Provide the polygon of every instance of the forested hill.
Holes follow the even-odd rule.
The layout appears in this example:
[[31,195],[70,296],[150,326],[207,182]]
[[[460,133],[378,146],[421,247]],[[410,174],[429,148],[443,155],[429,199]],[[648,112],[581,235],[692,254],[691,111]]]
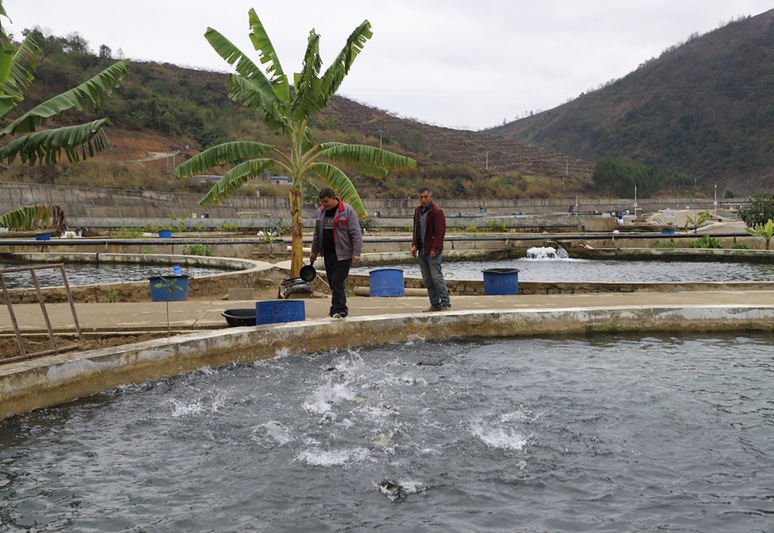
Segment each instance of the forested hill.
[[[315,140],[380,145],[418,160],[417,170],[404,173],[392,173],[384,180],[359,179],[358,189],[366,195],[381,197],[403,197],[414,194],[418,183],[430,183],[447,197],[545,197],[580,194],[590,185],[594,162],[580,160],[501,137],[478,132],[455,130],[428,125],[334,95],[328,108],[309,123]],[[142,166],[167,166],[172,162],[165,159],[146,161],[152,155],[182,151],[183,159],[222,142],[237,140],[255,140],[283,147],[284,140],[272,135],[253,112],[229,100],[225,74],[150,62],[132,62],[130,74],[96,112],[66,113],[55,124],[66,125],[107,116],[114,126],[105,129],[112,146],[94,159],[98,162],[133,163],[143,160]],[[58,38],[33,27],[34,38],[42,50],[34,81],[25,95],[26,99],[9,117],[16,117],[48,98],[76,86],[116,61],[121,56],[103,45],[96,54],[77,33]],[[44,172],[18,177],[63,184],[64,176],[55,167]],[[13,178],[0,167],[0,180]],[[72,174],[82,170],[72,169],[66,172]],[[160,185],[142,183],[143,187]]]
[[701,36],[694,34],[684,43],[665,50],[659,58],[647,61],[631,74],[554,109],[492,129],[491,133],[570,155],[583,160],[596,161],[606,156],[620,157],[661,170],[669,169],[698,177],[699,187],[707,191],[716,184],[739,193],[774,191],[774,9],[754,17],[741,18]]

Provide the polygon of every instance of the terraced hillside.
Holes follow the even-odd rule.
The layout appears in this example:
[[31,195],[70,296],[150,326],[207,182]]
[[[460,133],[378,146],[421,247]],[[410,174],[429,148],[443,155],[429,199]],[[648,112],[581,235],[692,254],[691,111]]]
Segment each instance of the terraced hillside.
[[571,157],[561,153],[534,147],[503,137],[476,132],[438,127],[396,117],[385,111],[364,105],[346,98],[336,96],[331,99],[329,107],[321,113],[323,118],[317,124],[332,126],[344,131],[350,130],[379,139],[380,134],[385,147],[397,145],[429,161],[448,162],[474,165],[493,173],[521,173],[530,175],[567,176],[589,183],[594,169],[594,163]]

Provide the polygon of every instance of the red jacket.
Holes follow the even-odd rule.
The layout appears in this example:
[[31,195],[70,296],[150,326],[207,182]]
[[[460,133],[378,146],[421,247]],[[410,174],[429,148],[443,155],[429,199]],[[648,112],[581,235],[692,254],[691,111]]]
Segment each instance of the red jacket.
[[446,227],[445,216],[441,208],[432,202],[427,213],[425,234],[424,239],[419,239],[419,222],[421,205],[415,209],[414,218],[414,225],[412,242],[412,246],[416,246],[419,241],[423,240],[423,252],[428,254],[434,252],[437,254],[443,252],[443,243]]

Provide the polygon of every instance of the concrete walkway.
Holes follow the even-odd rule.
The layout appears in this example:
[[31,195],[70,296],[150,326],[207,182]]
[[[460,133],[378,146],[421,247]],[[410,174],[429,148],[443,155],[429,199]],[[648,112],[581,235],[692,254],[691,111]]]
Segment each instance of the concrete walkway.
[[[715,291],[707,292],[656,293],[652,292],[563,295],[481,296],[452,296],[452,311],[518,310],[595,309],[607,310],[614,309],[737,307],[774,307],[774,291]],[[79,323],[83,333],[167,330],[166,303],[137,302],[133,303],[75,303]],[[192,300],[183,302],[169,302],[169,325],[175,330],[205,330],[225,328],[227,324],[221,312],[228,309],[255,308],[255,301],[205,300]],[[427,297],[375,298],[352,296],[347,300],[351,318],[384,315],[403,315],[422,312],[430,306]],[[12,306],[22,333],[47,332],[39,304],[22,304]],[[69,304],[48,304],[47,308],[54,332],[59,333],[75,331]],[[330,297],[305,299],[305,312],[307,320],[324,319],[329,315]],[[6,306],[0,308],[0,334],[13,334],[13,327]]]

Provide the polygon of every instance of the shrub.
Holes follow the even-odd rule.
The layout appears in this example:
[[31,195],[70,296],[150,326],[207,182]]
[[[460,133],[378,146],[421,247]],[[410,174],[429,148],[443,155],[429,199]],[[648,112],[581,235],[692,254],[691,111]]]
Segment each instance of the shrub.
[[690,242],[689,246],[692,248],[705,248],[722,249],[723,247],[719,240],[706,234],[704,234],[701,239],[695,240]]
[[489,229],[493,232],[504,232],[506,229],[506,223],[503,221],[498,221],[495,219],[492,220],[488,222]]
[[732,249],[753,249],[746,243],[737,243],[732,246]]
[[748,197],[749,207],[745,208],[740,208],[737,213],[738,217],[745,222],[747,226],[752,228],[758,226],[764,227],[769,219],[774,219],[774,194],[761,193]]

